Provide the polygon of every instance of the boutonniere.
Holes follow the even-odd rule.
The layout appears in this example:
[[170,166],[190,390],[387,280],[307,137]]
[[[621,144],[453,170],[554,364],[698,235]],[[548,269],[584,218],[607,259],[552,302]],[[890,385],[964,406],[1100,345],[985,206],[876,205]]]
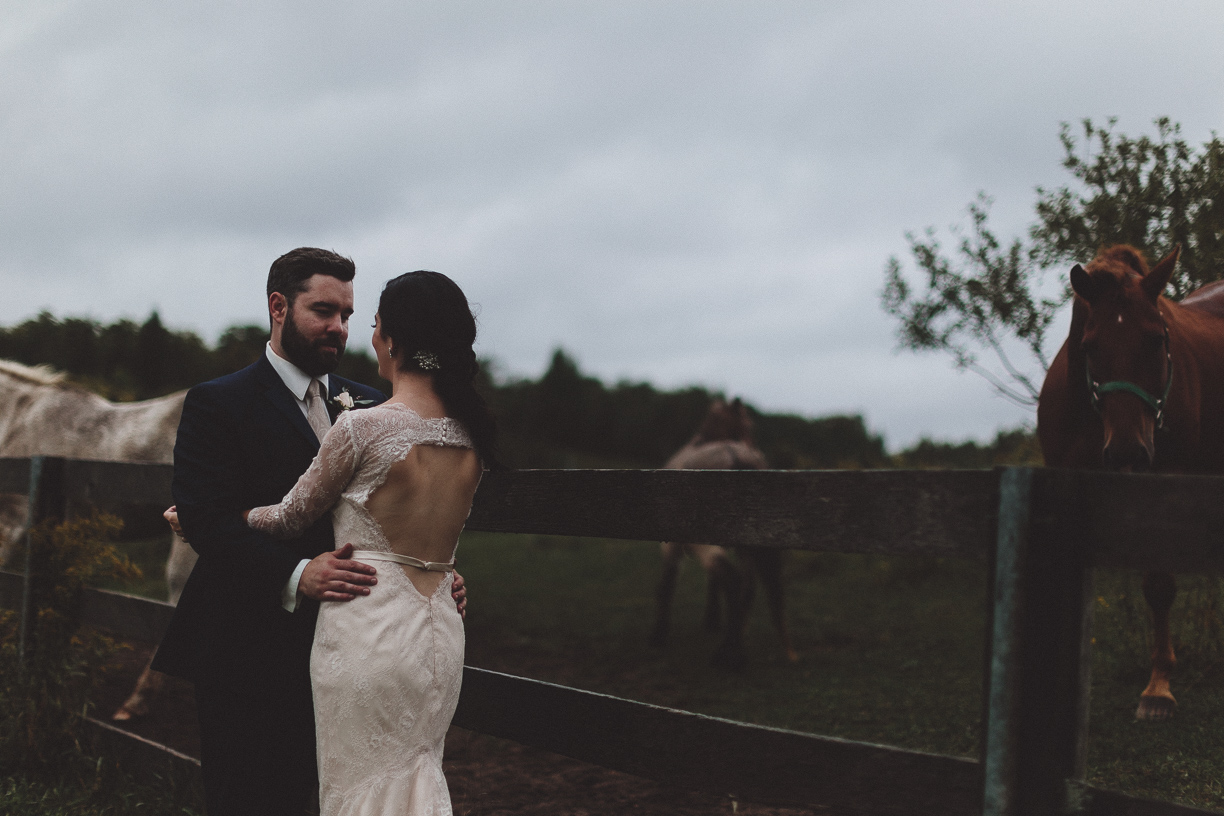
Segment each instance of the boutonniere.
[[354,398],[352,394],[348,391],[347,387],[342,387],[341,392],[332,397],[330,402],[336,406],[342,411],[347,411],[354,408],[373,404],[374,400],[363,398]]

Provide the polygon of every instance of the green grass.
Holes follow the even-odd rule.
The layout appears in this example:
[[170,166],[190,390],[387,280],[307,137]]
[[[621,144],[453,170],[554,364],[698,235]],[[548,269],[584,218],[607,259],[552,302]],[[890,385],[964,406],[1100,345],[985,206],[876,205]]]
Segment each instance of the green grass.
[[[794,666],[784,660],[759,596],[747,632],[750,667],[740,675],[718,672],[708,665],[718,638],[701,630],[705,578],[695,562],[686,561],[677,592],[669,647],[654,651],[646,646],[660,566],[658,546],[640,542],[466,533],[460,547],[460,568],[469,584],[468,663],[667,706],[771,726],[965,756],[977,756],[981,699],[985,578],[981,564],[925,559],[789,553],[787,567],[789,618],[802,661]],[[1094,784],[1199,806],[1224,808],[1224,683],[1219,682],[1219,638],[1209,621],[1220,585],[1212,579],[1185,580],[1174,614],[1182,624],[1177,634],[1182,657],[1174,688],[1182,707],[1168,723],[1136,723],[1132,715],[1147,674],[1146,612],[1135,575],[1107,573],[1099,576],[1089,775]]]
[[759,598],[745,637],[752,666],[738,675],[714,670],[708,664],[718,636],[701,630],[705,578],[695,562],[686,562],[678,588],[669,647],[660,651],[647,648],[660,561],[657,546],[637,542],[466,534],[460,546],[460,567],[471,588],[468,633],[469,663],[681,709],[779,727],[965,755],[976,753],[981,687],[983,581],[980,567],[973,564],[792,553],[787,564],[789,616],[801,663],[786,663]]

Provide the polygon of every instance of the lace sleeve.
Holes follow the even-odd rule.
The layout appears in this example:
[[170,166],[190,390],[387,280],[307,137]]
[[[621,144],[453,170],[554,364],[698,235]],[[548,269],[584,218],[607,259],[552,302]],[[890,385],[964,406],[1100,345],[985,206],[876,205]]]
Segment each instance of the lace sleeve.
[[280,504],[254,508],[249,515],[247,524],[254,529],[282,538],[291,538],[299,534],[334,506],[345,488],[350,482],[356,470],[357,456],[350,412],[343,412],[325,438],[318,453],[310,466]]

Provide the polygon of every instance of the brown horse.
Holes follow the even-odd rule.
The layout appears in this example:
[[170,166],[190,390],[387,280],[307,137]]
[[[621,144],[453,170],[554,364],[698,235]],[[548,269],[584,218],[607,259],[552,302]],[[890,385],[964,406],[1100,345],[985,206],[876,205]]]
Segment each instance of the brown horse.
[[[1051,365],[1041,392],[1038,413],[1038,437],[1047,466],[1175,473],[1224,473],[1224,283],[1209,284],[1175,303],[1161,295],[1174,270],[1180,249],[1176,248],[1150,270],[1139,251],[1127,245],[1103,249],[1086,268],[1075,265],[1070,274],[1074,297],[1070,335]],[[1148,720],[1168,719],[1177,707],[1168,682],[1176,662],[1170,638],[1169,613],[1177,590],[1172,574],[1151,572],[1144,575],[1143,592],[1153,614],[1154,631],[1151,680],[1142,695],[1135,717]]]
[[[707,573],[707,594],[704,624],[712,632],[719,628],[722,605],[726,610],[726,627],[723,640],[712,658],[715,666],[739,670],[747,663],[742,640],[746,619],[754,594],[755,578],[759,575],[765,590],[773,622],[780,635],[788,659],[793,662],[799,659],[792,645],[785,619],[780,550],[746,546],[737,548],[738,564],[725,547],[708,544],[683,544],[663,542],[664,571],[657,592],[656,619],[651,637],[651,645],[661,646],[665,643],[669,626],[671,605],[681,560],[685,553],[695,556]],[[719,399],[713,402],[697,434],[665,464],[667,469],[766,469],[767,464],[763,454],[753,445],[751,420],[745,406],[737,399],[729,403]]]

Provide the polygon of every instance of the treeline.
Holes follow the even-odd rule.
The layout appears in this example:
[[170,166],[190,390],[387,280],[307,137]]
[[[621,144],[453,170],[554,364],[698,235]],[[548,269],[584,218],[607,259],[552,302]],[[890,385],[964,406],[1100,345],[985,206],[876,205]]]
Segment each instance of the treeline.
[[[521,467],[658,467],[693,436],[715,394],[699,386],[663,392],[646,383],[623,382],[610,386],[581,372],[576,362],[561,350],[555,351],[549,368],[539,380],[516,380],[490,386],[488,394],[503,430],[503,447],[507,460]],[[790,415],[764,414],[750,408],[755,424],[757,442],[773,466],[783,468],[886,467],[887,461],[882,437],[868,431],[861,416],[836,416],[812,420]]]
[[[518,380],[488,385],[488,395],[500,422],[506,459],[519,467],[658,467],[692,437],[712,399],[720,395],[699,387],[663,392],[646,383],[622,382],[612,386],[582,373],[573,359],[560,350],[555,352],[549,368],[539,380]],[[883,437],[870,431],[860,415],[809,418],[788,414],[763,413],[749,406],[754,422],[756,440],[772,467],[788,469],[939,468],[983,468],[997,465],[1041,463],[1034,433],[1022,429],[1000,432],[991,443],[944,443],[923,439],[913,447],[892,456],[886,453]]]
[[[666,392],[646,383],[621,382],[610,386],[582,372],[574,359],[557,349],[546,372],[538,380],[494,378],[486,364],[481,386],[499,421],[503,459],[513,467],[658,467],[693,435],[716,393],[697,386]],[[148,400],[245,367],[260,356],[269,337],[266,327],[232,326],[211,347],[193,332],[166,329],[155,311],[143,324],[124,319],[107,325],[83,318],[57,319],[47,313],[0,331],[0,357],[31,365],[45,364],[69,374],[74,381],[115,401]],[[860,415],[816,418],[759,412],[751,408],[758,443],[773,468],[979,467],[1041,461],[1031,431],[1001,432],[992,443],[940,443],[926,440],[896,455],[887,455],[882,436],[871,432]],[[348,351],[338,371],[340,375],[386,390],[389,385],[378,377],[376,363],[365,351]]]
[[[106,325],[84,318],[56,318],[46,311],[31,319],[9,328],[0,328],[0,357],[31,365],[45,364],[69,374],[75,382],[115,401],[144,400],[168,394],[245,367],[258,358],[270,336],[267,328],[256,326],[232,326],[221,335],[215,347],[210,347],[195,332],[167,330],[156,311],[142,324],[125,319]],[[346,355],[341,375],[364,382],[377,380],[377,366],[367,355]]]

